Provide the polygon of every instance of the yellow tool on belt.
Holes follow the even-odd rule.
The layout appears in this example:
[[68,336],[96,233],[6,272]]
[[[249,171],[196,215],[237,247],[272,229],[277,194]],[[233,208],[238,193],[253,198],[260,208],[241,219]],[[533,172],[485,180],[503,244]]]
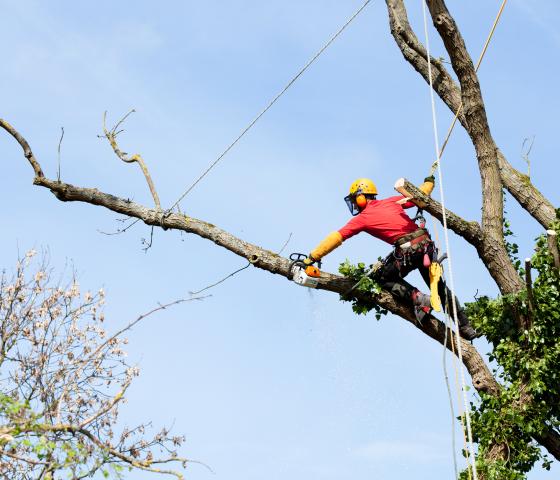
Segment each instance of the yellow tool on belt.
[[441,300],[438,291],[438,283],[443,273],[443,268],[441,264],[437,261],[432,261],[429,268],[430,286],[430,303],[433,310],[437,312],[441,312]]
[[429,272],[430,278],[430,291],[431,295],[430,302],[433,309],[438,312],[441,311],[441,299],[438,292],[438,283],[440,279],[443,275],[443,268],[442,263],[447,257],[447,253],[444,253],[430,264]]

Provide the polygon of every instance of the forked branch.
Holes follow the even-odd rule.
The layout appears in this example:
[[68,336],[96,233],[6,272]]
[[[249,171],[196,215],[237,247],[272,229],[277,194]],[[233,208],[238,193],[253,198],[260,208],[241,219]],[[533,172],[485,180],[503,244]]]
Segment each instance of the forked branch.
[[126,163],[138,163],[145,177],[154,201],[157,210],[161,210],[161,204],[155,186],[145,162],[140,154],[127,155],[129,154],[121,150],[118,145],[116,139],[118,135],[123,131],[119,129],[128,116],[129,116],[136,111],[132,110],[116,123],[114,127],[109,130],[106,126],[106,118],[107,112],[104,112],[103,121],[103,127],[104,135],[109,142],[113,150],[119,159]]

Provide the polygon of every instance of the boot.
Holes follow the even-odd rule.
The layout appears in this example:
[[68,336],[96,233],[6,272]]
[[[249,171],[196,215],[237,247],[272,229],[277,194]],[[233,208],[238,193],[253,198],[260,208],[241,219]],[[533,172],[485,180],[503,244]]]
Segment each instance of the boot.
[[422,323],[425,317],[430,314],[431,310],[430,296],[421,292],[415,288],[411,295],[415,316],[419,323]]
[[470,322],[467,316],[462,308],[458,308],[457,315],[459,323],[459,332],[462,337],[467,340],[471,341],[481,336],[481,334],[476,331],[470,324]]

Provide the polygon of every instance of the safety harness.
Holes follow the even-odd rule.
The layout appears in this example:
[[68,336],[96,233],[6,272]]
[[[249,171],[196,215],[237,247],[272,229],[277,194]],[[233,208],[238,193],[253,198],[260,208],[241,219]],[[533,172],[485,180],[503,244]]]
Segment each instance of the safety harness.
[[410,263],[411,256],[418,253],[423,253],[424,257],[423,262],[425,267],[429,267],[433,259],[433,255],[429,255],[435,246],[432,249],[433,242],[427,230],[422,228],[420,228],[416,231],[401,237],[394,243],[394,248],[393,252],[394,258],[404,266]]
[[438,283],[443,273],[443,270],[438,255],[438,250],[430,236],[428,231],[424,228],[425,222],[419,211],[415,219],[421,218],[420,222],[420,228],[413,232],[402,236],[394,243],[394,248],[392,254],[387,257],[384,262],[393,261],[400,272],[402,267],[411,263],[411,256],[419,254],[423,254],[423,263],[424,267],[429,268],[430,282],[430,300],[431,308],[437,312],[441,311],[441,301],[438,290]]

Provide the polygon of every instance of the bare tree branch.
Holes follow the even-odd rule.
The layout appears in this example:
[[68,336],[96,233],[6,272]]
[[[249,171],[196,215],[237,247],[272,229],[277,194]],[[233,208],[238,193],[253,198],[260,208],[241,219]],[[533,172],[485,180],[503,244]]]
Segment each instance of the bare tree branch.
[[119,133],[122,133],[118,129],[123,123],[129,115],[135,112],[134,109],[129,112],[120,120],[117,123],[111,130],[108,130],[106,126],[106,116],[107,112],[104,112],[103,121],[103,129],[105,137],[106,137],[118,158],[119,158],[126,163],[138,163],[144,175],[147,182],[155,204],[156,209],[160,210],[161,206],[158,194],[146,164],[140,154],[135,154],[131,156],[121,150],[118,146],[116,139]]
[[64,127],[61,127],[61,134],[58,145],[57,152],[57,158],[58,162],[57,169],[57,180],[60,181],[61,179],[61,149],[62,143],[64,136]]
[[[531,139],[527,138],[524,139],[522,145],[522,153],[521,155],[524,161],[526,162],[527,166],[527,176],[530,180],[531,174],[531,164],[530,155],[535,139],[535,135],[533,135]],[[527,148],[524,147],[527,145]]]
[[29,145],[25,138],[17,131],[7,122],[0,118],[0,126],[5,130],[19,143],[23,150],[25,158],[27,158],[33,169],[36,177],[43,177],[44,175],[39,164],[35,158]]
[[[500,255],[504,244],[497,243],[493,238],[485,236],[479,224],[473,221],[469,222],[463,219],[451,211],[446,208],[446,217],[448,227],[475,247],[479,255],[485,264],[491,276],[505,293],[509,293],[507,289],[502,289],[502,285],[511,285],[510,270],[512,269],[506,266],[511,264],[509,257]],[[427,196],[409,181],[405,180],[404,185],[407,191],[411,193],[416,201],[420,201],[425,205],[424,209],[442,222],[443,214],[441,204],[432,198]],[[518,277],[517,271],[515,274]]]

